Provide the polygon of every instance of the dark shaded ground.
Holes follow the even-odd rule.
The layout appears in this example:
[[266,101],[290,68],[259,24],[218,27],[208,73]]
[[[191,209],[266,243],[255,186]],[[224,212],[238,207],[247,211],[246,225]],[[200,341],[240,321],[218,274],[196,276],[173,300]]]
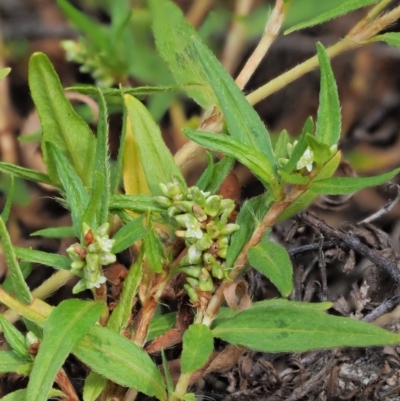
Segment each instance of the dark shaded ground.
[[[375,189],[368,189],[349,197],[320,198],[311,209],[315,214],[304,214],[278,225],[273,232],[274,238],[290,250],[295,270],[295,290],[290,298],[301,301],[335,301],[330,312],[337,315],[357,317],[395,331],[399,330],[400,314],[398,310],[400,277],[399,262],[400,208],[397,204],[399,193],[398,186],[385,185]],[[193,388],[198,395],[217,400],[400,400],[400,347],[387,347],[311,352],[303,354],[265,354],[248,350],[225,349],[223,344],[216,344],[216,350],[211,363],[198,378]],[[354,170],[344,161],[341,167],[341,175],[374,175],[400,166],[400,76],[399,69],[400,51],[380,43],[340,56],[332,62],[338,83],[342,107],[343,129],[341,147],[346,158],[353,163]],[[65,62],[64,55],[58,43],[59,39],[75,35],[50,0],[2,0],[0,6],[0,21],[3,34],[3,44],[0,38],[0,63],[14,67],[10,78],[0,86],[0,160],[40,169],[43,164],[36,144],[19,144],[17,137],[39,129],[27,85],[27,63],[29,54],[37,50],[45,51],[52,60],[65,86],[83,78],[75,65]],[[29,237],[30,232],[46,227],[68,225],[69,217],[53,198],[56,194],[50,189],[28,183],[20,192],[9,223],[10,234],[15,245],[62,253],[69,244]],[[327,45],[335,42],[347,32],[362,13],[356,13],[327,24],[278,40],[246,89],[250,91],[315,53],[315,41],[319,40]],[[297,134],[308,115],[315,116],[318,105],[318,71],[307,75],[258,105],[258,110],[272,132],[286,128],[290,133]],[[246,276],[252,300],[259,300],[279,296],[273,286],[256,272],[251,270]],[[257,194],[261,189],[245,169],[237,167],[237,175],[244,185],[242,198]],[[79,391],[85,371],[78,361],[70,359],[65,368]],[[0,379],[0,396],[25,385],[25,380],[12,375]],[[37,266],[28,281],[33,288],[52,273],[49,269]],[[53,298],[55,303],[71,295],[69,285]],[[111,133],[118,133],[120,123],[117,115],[111,118]],[[0,260],[0,277],[6,273],[5,261]],[[170,358],[179,358],[179,348],[170,351]],[[167,117],[162,124],[171,135]],[[362,222],[377,212],[381,213],[369,222]],[[6,193],[8,183],[3,182],[1,188]],[[177,365],[172,360],[171,371]]]

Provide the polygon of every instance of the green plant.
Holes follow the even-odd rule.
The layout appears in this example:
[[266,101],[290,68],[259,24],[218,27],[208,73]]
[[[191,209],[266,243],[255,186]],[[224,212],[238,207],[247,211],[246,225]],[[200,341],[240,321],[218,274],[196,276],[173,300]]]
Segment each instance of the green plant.
[[[278,34],[291,1],[277,1],[268,21],[263,39],[235,83],[185,19],[177,6],[166,0],[150,0],[150,9],[157,48],[176,80],[175,90],[184,90],[207,111],[200,130],[184,129],[185,135],[193,141],[174,158],[164,143],[159,128],[144,105],[131,94],[149,95],[161,89],[156,87],[101,89],[92,87],[75,89],[97,95],[100,113],[96,137],[68,102],[52,65],[43,53],[34,54],[30,60],[29,73],[30,88],[42,125],[41,143],[47,174],[0,162],[0,170],[13,176],[52,185],[59,189],[64,205],[71,211],[72,227],[44,229],[35,234],[50,237],[76,237],[78,242],[68,249],[68,257],[13,246],[5,227],[13,192],[0,219],[0,236],[10,275],[0,288],[0,301],[9,308],[0,318],[0,326],[12,351],[0,351],[0,372],[16,372],[30,377],[27,389],[10,394],[5,400],[42,400],[61,394],[51,387],[55,380],[64,393],[72,390],[63,385],[67,379],[61,367],[70,352],[92,370],[85,382],[83,400],[115,398],[133,400],[138,392],[164,400],[195,400],[195,395],[187,392],[190,376],[206,363],[213,349],[213,338],[220,338],[230,343],[266,352],[303,351],[312,349],[393,344],[400,342],[400,336],[360,321],[328,315],[330,303],[312,304],[292,302],[285,299],[292,290],[292,267],[286,249],[268,240],[269,230],[278,222],[302,210],[320,194],[346,194],[371,186],[382,184],[396,175],[400,169],[374,177],[360,178],[333,177],[342,156],[338,150],[341,128],[341,116],[337,89],[329,59],[340,52],[378,40],[399,46],[400,35],[396,33],[377,34],[400,16],[400,6],[381,16],[380,12],[390,1],[350,0],[304,24],[300,28],[322,22],[363,6],[374,4],[366,16],[342,41],[328,49],[317,43],[317,55],[245,97],[241,90]],[[295,143],[284,130],[273,148],[266,128],[251,105],[318,65],[321,70],[320,104],[315,128],[311,118],[306,121],[301,135]],[[163,374],[144,349],[145,343],[168,330],[175,315],[156,315],[156,310],[166,289],[173,282],[177,293],[188,297],[196,317],[182,336],[181,374],[176,386],[172,381],[163,352]],[[258,302],[244,310],[222,308],[225,292],[244,271],[249,263],[269,278],[283,298]],[[236,160],[248,167],[264,186],[265,194],[245,202],[235,221],[233,201],[216,194]],[[137,255],[124,282],[121,297],[110,315],[103,266],[115,262],[116,254],[128,248]],[[106,96],[119,96],[124,102],[124,126],[117,161],[109,158]],[[192,150],[207,148],[224,156],[216,163],[212,159],[196,184],[189,188],[179,167],[189,161]],[[75,275],[80,279],[73,292],[91,289],[94,301],[67,299],[55,308],[42,301]],[[59,271],[31,292],[25,282],[27,271],[19,260],[51,266]],[[26,337],[11,325],[19,316],[23,317],[29,331]],[[76,20],[83,17],[62,0],[59,4]],[[104,33],[87,30],[103,46]],[[122,20],[113,28],[119,33],[129,21]],[[119,185],[123,179],[127,194],[119,194]],[[0,79],[8,72],[0,70]],[[37,355],[33,350],[40,343]],[[121,224],[114,223],[117,215]]]

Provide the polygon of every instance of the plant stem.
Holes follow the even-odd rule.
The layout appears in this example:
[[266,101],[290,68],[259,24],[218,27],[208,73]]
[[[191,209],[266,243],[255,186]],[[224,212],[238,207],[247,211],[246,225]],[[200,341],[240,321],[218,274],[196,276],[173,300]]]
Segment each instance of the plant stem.
[[244,67],[237,78],[236,83],[240,89],[243,89],[264,57],[271,45],[278,35],[283,21],[285,17],[285,9],[283,0],[276,0],[275,7],[269,17],[261,39],[255,50],[247,61]]
[[[400,15],[400,6],[395,8],[386,14],[367,25],[362,27],[356,31],[352,30],[344,39],[327,49],[328,56],[332,58],[346,51],[352,50],[367,43],[378,33],[389,25],[399,19]],[[259,88],[247,96],[249,103],[254,105],[286,86],[290,83],[312,70],[318,66],[318,57],[314,56]]]

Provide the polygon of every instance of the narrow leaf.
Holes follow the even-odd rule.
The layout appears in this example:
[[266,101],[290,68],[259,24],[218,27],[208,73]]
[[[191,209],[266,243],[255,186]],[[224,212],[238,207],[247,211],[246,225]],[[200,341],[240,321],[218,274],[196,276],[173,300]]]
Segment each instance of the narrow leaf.
[[4,79],[11,71],[11,68],[8,67],[0,69],[0,81]]
[[164,372],[165,380],[167,388],[169,394],[172,394],[175,388],[172,378],[170,370],[168,365],[168,361],[165,354],[164,349],[161,349],[162,364]]
[[206,109],[216,104],[216,99],[212,90],[208,84],[208,80],[199,56],[194,47],[193,38],[198,37],[196,31],[188,22],[178,6],[169,1],[163,0],[151,0],[150,3],[153,20],[153,30],[156,41],[157,50],[168,66],[174,77],[178,85],[183,85],[193,83],[204,85],[187,89],[187,93],[192,98],[205,109]]
[[381,35],[376,36],[371,40],[374,41],[383,41],[387,43],[389,45],[395,47],[400,48],[400,33],[398,32],[389,32]]
[[385,345],[398,344],[400,340],[400,335],[392,333],[370,324],[355,319],[332,316],[313,309],[302,309],[297,307],[283,306],[273,306],[275,307],[249,309],[238,314],[231,319],[221,322],[213,331],[213,335],[230,343],[243,345],[253,349],[265,352],[301,352],[316,349],[347,347],[363,347],[377,345]]
[[15,177],[25,179],[31,181],[43,183],[50,185],[54,185],[54,183],[47,174],[42,173],[31,169],[26,168],[12,164],[4,162],[0,162],[0,171],[4,173],[9,174]]
[[160,273],[162,272],[162,264],[164,255],[163,252],[163,248],[159,238],[154,229],[155,228],[151,228],[145,237],[143,241],[144,253],[147,259],[150,266],[155,272]]
[[14,193],[15,187],[14,182],[14,178],[12,175],[10,185],[5,204],[3,210],[1,214],[1,218],[2,218],[5,224],[6,224],[10,213],[13,200]]
[[87,377],[84,384],[83,393],[83,401],[97,401],[98,397],[103,390],[107,384],[107,379],[93,371],[91,371]]
[[144,238],[149,231],[143,226],[143,220],[142,215],[129,223],[123,226],[112,238],[115,242],[111,252],[115,254],[120,252],[134,244],[135,242]]
[[[32,270],[32,264],[28,262],[22,260],[19,264],[24,280],[28,277]],[[10,294],[13,290],[12,281],[10,276],[9,274],[1,285],[2,289]]]
[[65,270],[70,270],[71,266],[71,260],[67,257],[61,255],[49,253],[37,250],[26,248],[18,247],[14,247],[14,251],[17,258],[34,263],[37,263],[48,266],[53,267],[56,269]]
[[248,251],[249,263],[260,272],[266,276],[276,287],[284,298],[289,296],[293,288],[293,267],[288,254],[286,250],[278,244],[271,242],[263,242],[252,248]]
[[0,351],[0,373],[16,372],[19,367],[25,364],[26,364],[26,360],[22,358],[16,353],[13,351]]
[[64,188],[69,206],[71,211],[71,215],[76,236],[80,236],[82,220],[89,201],[89,197],[83,184],[79,177],[71,167],[65,156],[52,144],[48,143],[45,147],[48,148],[47,154],[53,159],[60,179]]
[[153,317],[150,323],[148,332],[147,341],[150,341],[166,333],[170,328],[174,327],[176,320],[177,312],[172,312],[158,316]]
[[153,197],[146,195],[112,195],[110,199],[110,209],[124,209],[139,213],[143,213],[147,211],[154,212],[161,212],[166,211],[158,205],[154,200]]
[[239,141],[230,136],[188,129],[184,129],[183,131],[188,138],[205,147],[215,151],[219,151],[238,160],[247,167],[269,188],[276,186],[276,177],[271,165],[263,154]]
[[103,306],[101,303],[96,303],[74,299],[70,299],[60,303],[52,312],[46,322],[44,328],[43,336],[38,353],[36,356],[28,385],[27,401],[36,401],[45,400],[58,371],[73,348],[78,341],[83,338],[94,325],[100,316]]
[[142,248],[140,253],[135,262],[130,268],[127,276],[124,282],[123,291],[118,304],[112,313],[107,325],[110,330],[117,333],[122,333],[128,324],[132,314],[132,309],[137,290],[141,282],[142,276],[143,248]]
[[149,396],[154,396],[162,401],[166,401],[167,397],[162,376],[157,366],[151,359],[145,351],[129,340],[105,328],[96,325],[79,343],[75,345],[73,352],[81,361],[98,373],[123,386],[133,388]]
[[200,60],[207,74],[210,83],[218,99],[221,108],[226,120],[227,126],[232,137],[246,145],[250,148],[259,152],[268,160],[271,169],[275,169],[275,159],[269,134],[258,114],[250,104],[242,92],[220,63],[207,47],[202,42],[196,38],[192,38],[193,43],[197,56]]
[[332,302],[315,302],[311,303],[307,302],[302,302],[290,301],[286,299],[276,298],[277,299],[272,299],[256,302],[252,304],[251,308],[256,308],[260,307],[262,308],[266,307],[267,308],[275,306],[282,307],[280,306],[295,308],[314,310],[321,311],[325,311],[331,308],[333,304]]
[[332,9],[315,17],[310,20],[296,25],[285,31],[285,34],[288,34],[294,31],[302,29],[322,23],[348,13],[354,10],[376,3],[381,0],[347,0],[340,4],[339,6]]
[[[27,389],[21,389],[16,391],[15,391],[1,398],[2,401],[26,401],[27,399]],[[48,394],[46,399],[52,399],[57,398],[64,399],[65,395],[62,391],[54,389],[51,389]]]
[[389,180],[395,176],[400,172],[400,168],[395,169],[390,172],[375,176],[371,177],[356,178],[352,177],[334,177],[314,182],[311,183],[310,188],[313,192],[320,194],[339,195],[343,194],[347,194],[358,191],[367,187],[377,186],[382,184]]
[[3,250],[9,272],[11,278],[12,286],[18,300],[26,304],[31,303],[33,299],[30,291],[25,281],[23,274],[19,265],[17,261],[15,253],[8,233],[6,227],[2,218],[0,216],[0,240],[3,247]]
[[92,177],[95,148],[95,139],[89,127],[83,120],[74,110],[72,106],[65,96],[58,77],[49,59],[43,53],[36,53],[30,58],[29,69],[29,83],[32,96],[40,118],[43,133],[42,136],[42,147],[44,159],[47,169],[48,174],[53,182],[58,182],[57,172],[53,160],[49,158],[48,149],[44,144],[47,143],[52,143],[59,151],[63,153],[85,185],[90,185],[90,181]]
[[236,222],[241,228],[233,234],[231,238],[231,243],[228,249],[226,261],[229,268],[234,266],[234,262],[239,255],[245,245],[249,240],[255,229],[262,220],[269,208],[267,205],[266,196],[262,195],[245,202],[241,209],[237,218]]
[[161,183],[165,183],[172,182],[175,177],[179,179],[183,185],[185,181],[170,152],[166,146],[159,129],[144,105],[140,101],[129,95],[125,95],[124,98],[132,128],[132,131],[138,145],[140,160],[145,173],[148,185],[153,195],[163,195],[159,185]]
[[288,146],[290,139],[288,134],[286,130],[282,130],[279,135],[278,139],[275,145],[274,150],[275,157],[276,159],[283,158],[287,158]]
[[30,234],[30,236],[41,236],[45,238],[58,238],[56,239],[75,237],[75,232],[74,228],[69,226],[64,226],[66,227],[61,227],[49,228],[36,231]]
[[26,360],[31,361],[32,357],[28,352],[25,343],[25,338],[22,333],[13,326],[4,316],[0,314],[0,326],[3,332],[5,338],[10,347],[14,351],[22,358]]
[[317,48],[321,74],[319,105],[317,119],[316,132],[315,136],[318,141],[330,146],[335,145],[339,142],[341,130],[341,116],[339,99],[337,86],[330,63],[329,57],[324,47],[319,43],[317,43]]
[[214,345],[212,332],[208,327],[200,323],[196,323],[191,325],[190,325],[183,335],[183,348],[181,358],[181,369],[183,373],[191,373],[199,369],[205,365],[213,350]]

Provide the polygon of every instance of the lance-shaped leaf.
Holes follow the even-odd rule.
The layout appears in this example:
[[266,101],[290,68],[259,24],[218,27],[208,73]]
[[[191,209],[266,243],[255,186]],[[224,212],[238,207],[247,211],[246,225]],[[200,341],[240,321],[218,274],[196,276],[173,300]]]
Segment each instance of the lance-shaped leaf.
[[74,110],[72,106],[65,96],[58,77],[49,59],[43,53],[36,53],[30,58],[29,69],[29,83],[32,96],[40,118],[42,129],[42,147],[44,159],[47,169],[48,174],[53,182],[59,182],[53,159],[49,157],[48,148],[43,144],[52,143],[63,154],[86,186],[90,186],[92,175],[96,145],[96,141],[89,127],[79,115]]
[[142,166],[146,177],[147,183],[153,195],[163,195],[159,185],[161,183],[165,183],[172,182],[175,177],[179,179],[183,186],[185,181],[170,152],[166,146],[159,128],[146,108],[140,101],[129,95],[125,95],[124,99],[132,129],[138,147],[140,160]]
[[156,41],[157,50],[168,66],[174,77],[178,85],[184,85],[194,83],[201,84],[195,87],[187,88],[188,95],[204,108],[207,109],[217,103],[214,93],[208,84],[208,79],[201,62],[200,57],[195,50],[193,42],[193,37],[198,37],[194,28],[188,23],[181,10],[178,6],[169,1],[163,0],[151,0],[150,2],[153,19],[153,30]]
[[271,242],[262,242],[254,247],[250,248],[248,253],[249,263],[260,272],[266,276],[276,287],[282,295],[283,297],[287,297],[291,293],[293,286],[293,267],[288,254],[286,250],[278,244]]
[[10,73],[11,69],[12,68],[7,67],[5,68],[0,69],[0,81],[6,77]]
[[137,241],[143,239],[149,231],[143,226],[143,220],[142,215],[129,223],[123,226],[112,238],[115,242],[111,251],[112,253],[116,254],[129,247]]
[[348,0],[344,1],[338,6],[309,20],[296,25],[285,31],[285,34],[287,34],[297,30],[303,29],[307,27],[313,26],[330,20],[355,10],[378,2],[380,0]]
[[390,45],[391,46],[395,47],[400,48],[400,33],[398,32],[390,32],[380,35],[376,36],[370,41],[383,41]]
[[135,212],[139,213],[143,213],[147,211],[154,212],[161,212],[165,211],[154,199],[153,197],[146,195],[142,195],[112,195],[110,198],[110,209],[126,209]]
[[61,227],[57,227],[44,229],[36,231],[30,234],[30,236],[41,236],[45,238],[58,238],[56,239],[75,237],[75,232],[73,227],[68,226],[65,226]]
[[11,279],[12,286],[14,290],[18,300],[26,304],[31,303],[33,299],[30,291],[24,279],[24,277],[16,258],[15,252],[5,225],[3,220],[0,216],[0,241],[2,245],[4,254],[8,268]]
[[274,193],[279,190],[275,174],[271,165],[264,155],[251,147],[227,135],[213,133],[188,129],[184,129],[183,131],[188,138],[201,145],[207,148],[215,151],[219,151],[238,160],[247,167],[262,181],[264,185]]
[[150,341],[162,335],[175,325],[176,322],[177,312],[171,312],[166,314],[158,316],[154,316],[150,323],[147,337],[147,341]]
[[[26,401],[27,399],[27,389],[21,389],[16,391],[15,391],[1,398],[2,401]],[[48,394],[46,399],[54,399],[56,398],[65,399],[65,395],[62,391],[55,389],[51,389]]]
[[96,325],[73,349],[73,353],[84,363],[90,367],[96,372],[123,386],[133,388],[149,396],[154,396],[162,401],[166,401],[167,397],[162,375],[157,366],[151,359],[145,351],[129,340],[105,328]]
[[87,377],[85,381],[83,392],[83,401],[97,401],[98,397],[103,390],[107,384],[107,379],[93,371],[91,371]]
[[22,333],[18,330],[2,315],[0,315],[0,327],[2,330],[5,338],[12,350],[16,352],[19,356],[27,361],[32,361],[32,356],[28,352],[25,340],[25,338]]
[[35,358],[34,363],[28,384],[27,401],[43,401],[47,399],[47,395],[58,372],[67,357],[77,342],[85,336],[90,329],[97,321],[102,311],[103,307],[102,303],[96,303],[74,299],[70,299],[60,303],[52,312],[46,322],[44,327],[43,336],[38,353]]
[[28,248],[14,247],[15,256],[23,260],[48,266],[53,267],[57,269],[64,270],[69,270],[71,267],[71,260],[67,257],[61,255],[49,253]]
[[275,169],[275,159],[269,134],[259,116],[252,106],[251,106],[242,92],[220,63],[208,48],[198,39],[192,38],[196,51],[207,74],[210,83],[217,97],[228,127],[230,133],[236,140],[245,144],[253,150],[256,150],[265,156],[271,166]]
[[316,133],[315,135],[317,140],[329,146],[336,145],[340,139],[341,125],[341,116],[338,92],[329,57],[324,47],[319,43],[317,43],[317,48],[321,74],[319,105],[317,118]]
[[61,151],[51,143],[47,143],[45,147],[49,156],[53,161],[66,194],[67,201],[71,211],[71,215],[76,236],[80,236],[82,220],[85,213],[89,200],[89,196],[80,178],[70,164],[67,159]]
[[369,187],[380,185],[384,183],[389,180],[395,176],[400,172],[400,168],[395,169],[390,172],[375,176],[371,177],[353,178],[355,177],[334,177],[321,180],[315,181],[311,183],[310,188],[313,192],[320,194],[338,195],[347,194]]
[[385,345],[398,344],[400,340],[400,335],[389,332],[378,327],[358,320],[328,315],[313,308],[303,309],[296,307],[275,305],[267,308],[254,308],[246,310],[238,314],[231,319],[222,322],[212,330],[214,336],[233,344],[243,345],[253,349],[265,352],[301,352],[316,349],[347,347],[363,347],[377,345]]
[[54,185],[53,181],[52,181],[48,175],[37,171],[12,164],[4,162],[0,162],[0,172],[12,175],[12,176],[36,182],[44,183],[50,185]]
[[21,358],[18,354],[13,351],[0,351],[0,373],[17,372],[18,368],[27,363],[25,359]]
[[196,323],[191,325],[190,325],[183,335],[183,348],[181,358],[181,369],[183,373],[191,373],[201,368],[207,361],[213,350],[214,343],[213,340],[213,335],[210,329],[206,326],[200,323]]

